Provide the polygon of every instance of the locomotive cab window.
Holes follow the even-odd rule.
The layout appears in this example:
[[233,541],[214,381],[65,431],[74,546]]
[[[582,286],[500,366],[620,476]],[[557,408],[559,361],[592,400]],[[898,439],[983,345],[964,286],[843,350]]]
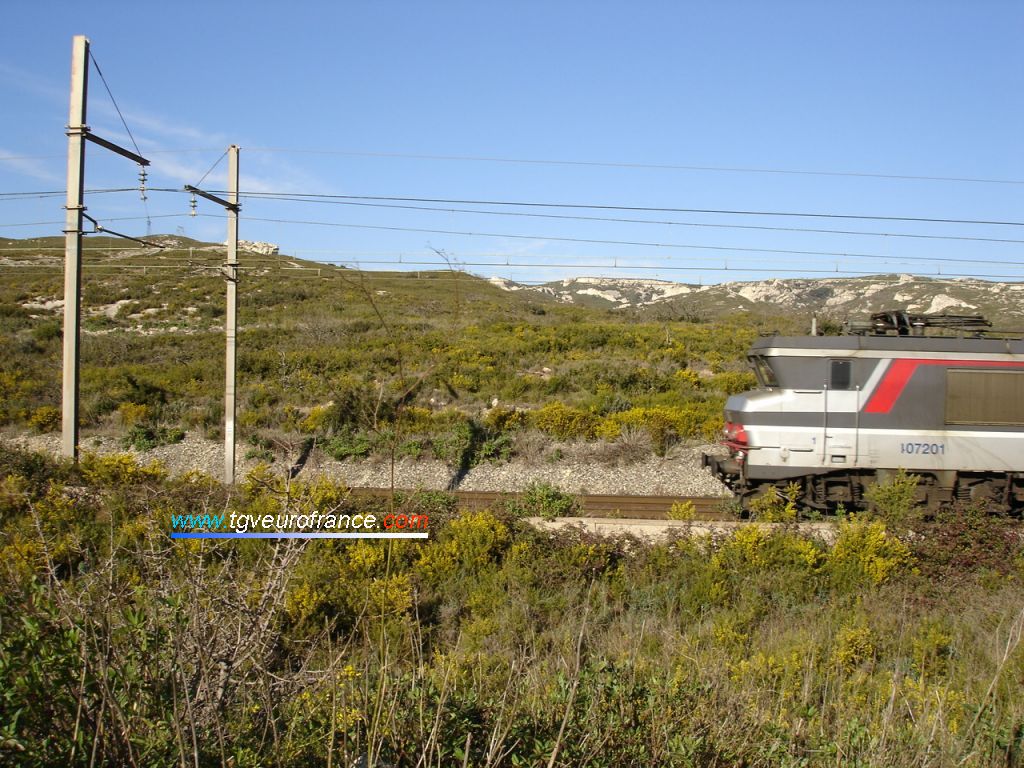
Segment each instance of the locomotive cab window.
[[946,376],[946,424],[1024,426],[1024,370],[986,370],[948,369]]
[[833,390],[847,390],[851,389],[852,381],[852,362],[849,360],[830,360],[829,388]]

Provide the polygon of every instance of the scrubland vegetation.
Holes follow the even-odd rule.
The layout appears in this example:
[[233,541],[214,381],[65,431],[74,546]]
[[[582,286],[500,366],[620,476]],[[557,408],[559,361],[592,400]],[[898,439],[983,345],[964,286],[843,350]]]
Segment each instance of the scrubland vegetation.
[[718,540],[684,539],[660,545],[538,533],[520,520],[562,499],[536,493],[527,504],[458,515],[448,494],[429,493],[394,499],[393,508],[430,516],[429,541],[170,541],[170,515],[227,511],[247,514],[355,509],[344,488],[322,481],[303,485],[262,469],[232,492],[201,474],[169,479],[158,465],[142,466],[129,457],[86,457],[77,468],[33,454],[1,450],[0,475],[0,765],[218,765],[247,766],[365,765],[588,766],[714,765],[813,766],[1018,765],[1024,744],[1023,551],[1017,523],[968,506],[926,521],[894,493],[882,494],[879,514],[845,519],[831,548],[784,527],[773,533],[750,527]]
[[[678,440],[705,440],[718,434],[725,395],[752,386],[743,355],[758,331],[792,328],[792,320],[741,317],[703,322],[657,319],[657,315],[593,310],[518,296],[465,274],[438,272],[400,276],[326,268],[318,272],[282,272],[292,259],[245,256],[241,287],[238,353],[238,427],[252,457],[269,459],[308,438],[338,459],[373,454],[442,458],[455,464],[504,459],[525,448],[516,436],[536,430],[554,439],[611,440],[625,432],[644,432],[653,451],[663,454]],[[81,344],[83,433],[113,433],[138,450],[177,440],[189,429],[217,439],[223,417],[223,280],[211,271],[157,268],[167,259],[184,259],[187,249],[159,256],[91,254],[84,272],[85,333]],[[59,430],[61,319],[59,311],[24,305],[63,297],[60,271],[5,269],[0,277],[0,341],[7,352],[0,361],[0,425],[40,432]],[[28,252],[19,241],[4,241],[6,257]],[[117,268],[118,263],[153,264],[146,273]],[[88,241],[91,247],[122,245],[99,238]]]

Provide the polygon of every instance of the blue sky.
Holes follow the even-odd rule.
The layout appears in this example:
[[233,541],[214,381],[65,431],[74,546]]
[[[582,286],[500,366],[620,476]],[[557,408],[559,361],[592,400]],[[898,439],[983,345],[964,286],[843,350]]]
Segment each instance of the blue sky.
[[[150,187],[176,189],[199,180],[231,142],[240,144],[243,191],[293,193],[1024,222],[1024,2],[728,2],[312,3],[10,3],[5,9],[5,45],[0,51],[0,93],[6,118],[0,135],[0,193],[63,189],[71,37],[84,33],[143,154],[151,158]],[[1021,243],[1024,227],[860,219],[391,202],[446,210],[417,210],[247,198],[243,202],[242,238],[278,242],[286,253],[383,269],[409,269],[415,261],[438,261],[437,250],[474,273],[540,281],[576,274],[645,277],[704,283],[777,276],[899,272],[1023,276]],[[223,240],[222,212],[202,200],[193,219],[186,195],[152,191],[144,208],[137,193],[91,195],[88,212],[114,229],[137,235],[177,232],[200,239]],[[0,236],[27,237],[61,233],[61,224],[14,225],[62,221],[62,199],[0,200]],[[133,186],[137,170],[130,162],[90,145],[86,185],[95,189]],[[98,135],[131,145],[95,70],[91,80],[89,124]],[[478,211],[638,219],[660,224],[496,215]],[[223,189],[225,164],[221,161],[203,185]],[[990,181],[878,178],[872,174]],[[877,234],[794,231],[810,228]]]

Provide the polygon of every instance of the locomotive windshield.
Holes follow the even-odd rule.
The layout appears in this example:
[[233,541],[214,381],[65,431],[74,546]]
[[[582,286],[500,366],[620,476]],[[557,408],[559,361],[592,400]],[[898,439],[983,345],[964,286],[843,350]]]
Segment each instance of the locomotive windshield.
[[764,356],[758,355],[748,356],[748,361],[757,379],[760,388],[765,388],[769,389],[778,387],[778,383],[774,372]]

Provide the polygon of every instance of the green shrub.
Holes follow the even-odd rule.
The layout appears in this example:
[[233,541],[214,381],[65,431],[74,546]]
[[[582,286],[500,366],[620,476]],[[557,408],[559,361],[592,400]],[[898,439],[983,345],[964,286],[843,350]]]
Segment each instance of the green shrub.
[[406,406],[400,410],[397,416],[396,424],[400,425],[403,431],[407,433],[425,433],[433,431],[436,426],[437,420],[434,413],[428,408],[413,406]]
[[869,487],[865,493],[865,497],[870,504],[873,512],[892,527],[902,527],[906,525],[915,508],[919,478],[900,469],[897,473],[886,480]]
[[148,423],[141,423],[133,425],[122,442],[123,447],[130,448],[140,451],[146,451],[159,446],[173,444],[180,442],[184,439],[185,433],[182,429],[175,427],[170,427]]
[[499,434],[484,440],[480,445],[476,453],[475,462],[483,461],[498,462],[506,462],[510,460],[513,454],[514,442],[512,436],[508,434]]
[[526,412],[511,408],[498,406],[489,410],[484,417],[483,424],[491,431],[496,433],[513,431],[525,427],[529,420]]
[[373,423],[375,417],[386,421],[392,414],[391,409],[377,402],[368,386],[361,383],[349,382],[337,386],[331,398],[332,402],[323,417],[322,427],[330,434],[364,426]]
[[40,343],[44,343],[62,338],[63,332],[61,325],[55,321],[50,321],[39,324],[32,329],[32,336],[34,340]]
[[473,448],[477,432],[476,427],[467,416],[456,421],[445,430],[432,438],[432,449],[436,458],[454,466],[469,466],[472,461]]
[[253,446],[248,449],[244,455],[245,460],[255,460],[269,464],[273,463],[276,457],[272,450],[268,448]]
[[948,583],[957,579],[966,579],[970,574],[986,572],[1006,577],[1016,573],[1024,574],[1024,542],[1019,531],[1019,521],[1009,514],[990,509],[980,502],[959,504],[937,510],[931,520],[921,516],[911,521],[911,536],[907,539],[916,562],[923,574],[939,583]]
[[131,373],[122,373],[121,381],[116,384],[117,397],[120,402],[128,402],[157,407],[164,405],[168,401],[169,391],[163,384],[141,378]]
[[355,458],[363,458],[369,455],[374,444],[369,436],[362,432],[344,431],[327,440],[323,445],[324,452],[339,461]]
[[259,383],[250,392],[248,398],[249,407],[253,409],[257,409],[274,406],[280,401],[280,394],[263,383]]
[[569,517],[576,516],[581,509],[578,500],[572,495],[562,491],[549,483],[536,483],[531,485],[517,497],[507,502],[507,510],[516,517],[540,517],[546,519],[553,519],[557,517]]
[[400,457],[407,457],[416,460],[420,459],[424,455],[428,449],[428,445],[423,440],[417,439],[404,440],[399,444],[396,450],[396,455]]
[[398,494],[396,499],[402,511],[408,515],[418,514],[429,516],[431,528],[436,530],[455,515],[458,507],[458,498],[455,494],[443,491],[420,490],[409,494]]

